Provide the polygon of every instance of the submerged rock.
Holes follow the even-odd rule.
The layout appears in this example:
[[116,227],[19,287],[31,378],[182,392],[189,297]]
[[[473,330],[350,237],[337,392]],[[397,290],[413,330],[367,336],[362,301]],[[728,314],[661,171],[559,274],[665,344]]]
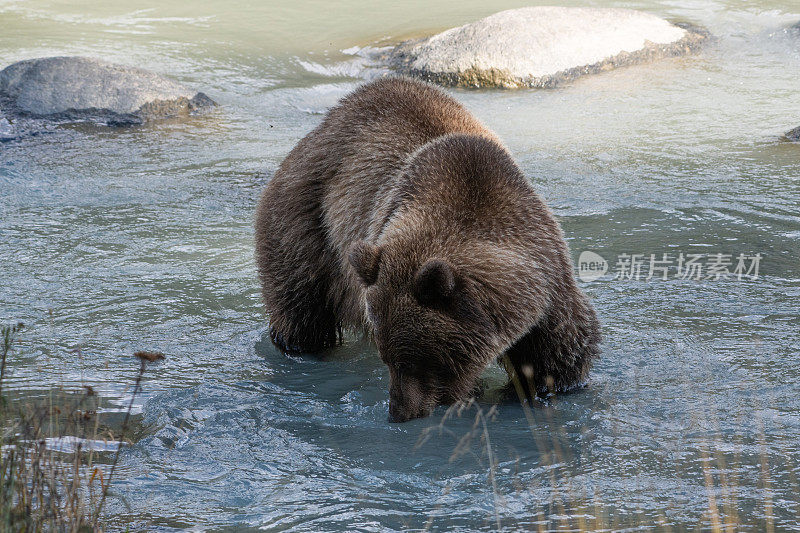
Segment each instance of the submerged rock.
[[10,122],[4,117],[0,115],[0,142],[7,140],[9,140],[13,138],[14,131]]
[[81,57],[48,57],[17,62],[0,71],[0,96],[8,113],[40,117],[69,118],[95,117],[114,124],[141,123],[149,120],[185,114],[198,109],[216,105],[208,96],[157,74],[141,69],[109,63],[97,59]]
[[583,75],[664,57],[689,54],[710,36],[705,30],[686,24],[676,25],[654,15],[629,9],[607,8],[528,7],[500,12],[470,24],[448,30],[428,38],[401,43],[389,53],[390,66],[401,73],[448,86],[517,88],[522,87],[552,87]]

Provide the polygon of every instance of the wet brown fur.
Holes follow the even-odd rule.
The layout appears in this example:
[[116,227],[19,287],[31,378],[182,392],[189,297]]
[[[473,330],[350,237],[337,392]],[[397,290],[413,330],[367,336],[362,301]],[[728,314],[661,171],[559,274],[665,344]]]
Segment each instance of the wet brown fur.
[[425,415],[436,405],[469,397],[482,370],[498,357],[529,396],[545,390],[565,390],[584,382],[598,349],[599,327],[593,308],[576,285],[569,253],[558,223],[497,138],[456,101],[431,85],[403,78],[388,78],[363,85],[330,110],[324,121],[292,150],[262,194],[256,215],[256,255],[273,342],[288,351],[318,352],[336,344],[342,328],[364,328],[371,331],[390,372],[390,419],[403,420]]

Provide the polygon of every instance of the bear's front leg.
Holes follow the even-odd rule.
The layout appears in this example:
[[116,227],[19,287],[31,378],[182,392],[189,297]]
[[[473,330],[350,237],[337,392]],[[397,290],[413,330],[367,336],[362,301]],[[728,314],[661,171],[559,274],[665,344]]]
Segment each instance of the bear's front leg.
[[[271,341],[282,351],[290,353],[318,353],[337,344],[341,340],[340,329],[333,318],[332,314],[326,313],[314,315],[308,314],[307,318],[293,321],[278,313],[273,313],[270,317],[270,323],[269,332]],[[303,323],[310,324],[308,327],[302,326]]]
[[562,392],[582,386],[586,383],[593,360],[599,353],[600,332],[599,324],[594,311],[582,295],[578,295],[571,306],[564,301],[552,309],[501,357],[501,362],[505,366],[514,387],[520,394],[530,399],[546,396],[555,392]]
[[284,351],[298,353],[316,353],[337,344],[339,326],[330,289],[337,276],[335,267],[338,263],[327,245],[318,206],[312,193],[315,189],[295,176],[277,175],[263,193],[256,216],[256,259],[262,284],[262,292],[270,323],[270,335],[272,342]]
[[[273,272],[271,290],[265,290],[270,324],[269,332],[272,342],[282,350],[293,353],[317,353],[336,345],[340,338],[340,328],[334,311],[328,300],[328,287],[329,281],[324,270],[311,273],[307,268],[295,268],[291,270],[278,270]],[[277,266],[274,261],[271,266]]]

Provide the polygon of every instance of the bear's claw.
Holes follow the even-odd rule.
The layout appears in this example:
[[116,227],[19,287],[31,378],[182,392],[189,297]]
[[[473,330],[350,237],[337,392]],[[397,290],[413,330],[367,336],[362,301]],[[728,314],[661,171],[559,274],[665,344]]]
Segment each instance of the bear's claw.
[[270,328],[269,332],[271,340],[278,348],[285,352],[294,354],[298,354],[303,352],[302,348],[297,345],[291,344],[286,341],[283,333],[274,329],[275,328]]

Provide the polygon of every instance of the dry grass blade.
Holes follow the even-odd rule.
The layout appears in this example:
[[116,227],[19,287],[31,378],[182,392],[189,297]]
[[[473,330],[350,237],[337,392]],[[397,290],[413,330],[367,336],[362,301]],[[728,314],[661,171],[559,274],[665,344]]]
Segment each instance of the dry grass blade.
[[[53,401],[53,394],[44,402],[24,398],[11,401],[0,393],[0,428],[2,435],[0,445],[0,531],[62,531],[73,533],[104,530],[100,519],[107,498],[124,439],[129,430],[130,412],[139,390],[147,359],[140,357],[141,363],[120,435],[114,439],[119,442],[110,464],[95,465],[95,443],[100,442],[100,428],[97,413],[98,398],[92,386],[84,386],[78,391],[59,390],[57,403]],[[17,335],[22,329],[22,325],[2,327],[2,345],[0,349],[0,392],[4,392],[7,378],[6,365]],[[107,476],[103,469],[110,469]]]

